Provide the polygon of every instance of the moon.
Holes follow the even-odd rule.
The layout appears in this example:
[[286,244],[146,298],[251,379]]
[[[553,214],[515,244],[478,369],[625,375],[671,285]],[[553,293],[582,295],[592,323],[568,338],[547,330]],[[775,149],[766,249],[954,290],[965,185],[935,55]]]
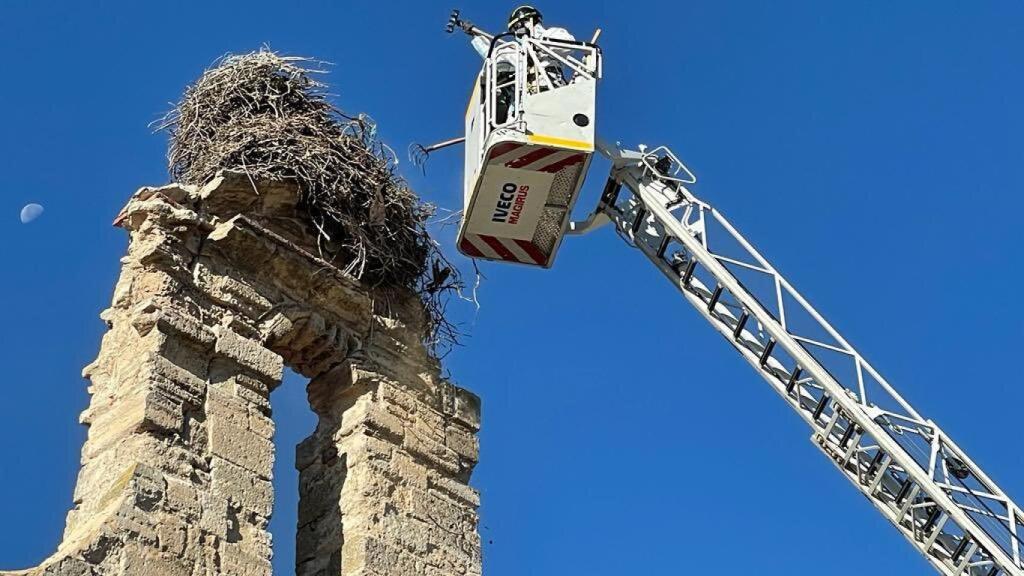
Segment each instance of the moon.
[[30,223],[43,214],[44,208],[40,204],[30,203],[23,207],[20,213],[20,221],[24,224]]

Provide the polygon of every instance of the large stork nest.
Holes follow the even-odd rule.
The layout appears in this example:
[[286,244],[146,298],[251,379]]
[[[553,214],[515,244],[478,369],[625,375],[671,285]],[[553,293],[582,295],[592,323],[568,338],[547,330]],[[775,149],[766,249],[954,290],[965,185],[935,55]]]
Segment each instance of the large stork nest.
[[281,56],[266,49],[242,55],[228,55],[219,60],[185,91],[183,98],[158,126],[170,132],[169,167],[172,177],[181,183],[201,185],[211,180],[222,169],[244,170],[252,180],[287,180],[297,183],[301,204],[317,233],[321,255],[374,289],[406,288],[421,294],[429,316],[427,342],[434,346],[453,343],[457,333],[444,318],[443,293],[460,287],[458,276],[428,234],[426,226],[435,209],[421,202],[394,170],[398,162],[391,150],[377,140],[373,122],[365,116],[349,117],[328,102],[325,85],[314,78],[319,62],[306,58]]

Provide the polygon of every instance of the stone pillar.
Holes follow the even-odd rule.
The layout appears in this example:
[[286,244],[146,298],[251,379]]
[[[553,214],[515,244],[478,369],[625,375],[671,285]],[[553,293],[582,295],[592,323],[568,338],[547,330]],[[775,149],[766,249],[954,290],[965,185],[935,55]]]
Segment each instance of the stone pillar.
[[300,471],[300,499],[296,562],[298,576],[329,574],[395,576],[458,574],[480,575],[480,542],[477,530],[478,494],[466,484],[479,456],[475,433],[479,426],[479,400],[474,396],[450,385],[422,386],[424,382],[345,363],[313,379],[307,388],[310,401],[319,418],[317,430],[298,447],[295,464]]
[[89,427],[72,508],[58,551],[37,568],[4,574],[129,575],[270,575],[271,548],[267,525],[273,506],[272,469],[274,450],[269,394],[280,382],[285,364],[310,378],[309,399],[320,418],[318,428],[297,450],[301,479],[298,569],[300,574],[360,575],[425,574],[480,574],[480,549],[476,529],[477,493],[466,484],[477,459],[478,399],[439,378],[439,367],[419,343],[419,305],[415,295],[389,291],[386,314],[380,297],[317,256],[315,240],[296,205],[297,192],[288,185],[250,182],[244,175],[226,173],[201,189],[174,185],[139,190],[115,221],[132,235],[111,307],[100,315],[109,327],[97,360],[85,369],[93,398],[80,420]]

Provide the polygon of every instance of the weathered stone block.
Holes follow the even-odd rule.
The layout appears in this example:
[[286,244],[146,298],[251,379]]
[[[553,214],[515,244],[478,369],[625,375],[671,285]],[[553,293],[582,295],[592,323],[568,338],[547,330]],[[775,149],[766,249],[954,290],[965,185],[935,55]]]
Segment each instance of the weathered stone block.
[[67,557],[56,563],[49,565],[46,569],[41,572],[42,576],[93,576],[95,573],[92,566],[82,560],[71,557]]
[[480,430],[480,420],[481,402],[479,397],[471,392],[462,388],[456,388],[455,395],[455,419],[475,432]]
[[298,560],[316,555],[324,556],[324,551],[333,549],[339,551],[344,540],[343,535],[343,527],[341,519],[340,507],[332,505],[324,510],[325,513],[308,522],[300,523],[296,555]]
[[265,415],[259,410],[255,408],[250,408],[248,415],[248,422],[250,430],[263,437],[272,440],[275,432],[275,425],[273,420]]
[[268,480],[272,477],[273,457],[273,444],[267,439],[256,434],[247,428],[236,426],[228,422],[209,420],[207,424],[209,432],[209,441],[210,453],[225,459],[256,474],[260,477]]
[[116,573],[125,576],[190,576],[193,568],[186,563],[169,555],[160,553],[157,549],[130,542],[121,555],[121,561]]
[[173,516],[165,516],[157,528],[157,536],[160,550],[174,557],[181,558],[185,553],[188,542],[187,539],[187,528],[185,522]]
[[430,469],[417,462],[409,455],[400,451],[396,451],[393,455],[390,461],[389,470],[391,477],[402,484],[417,488],[425,491],[429,486]]
[[[227,222],[217,225],[213,232],[207,236],[207,256],[224,258],[237,268],[247,272],[265,273],[272,271],[272,278],[278,279],[291,285],[303,282],[300,278],[289,278],[279,277],[277,271],[273,268],[274,262],[281,259],[276,257],[277,248],[273,242],[266,238],[262,238],[255,233],[245,220],[236,216]],[[295,270],[301,274],[303,270]]]
[[139,463],[131,471],[131,479],[129,484],[132,493],[135,507],[147,511],[156,510],[163,499],[166,491],[166,482],[163,473],[151,466]]
[[216,352],[234,360],[239,364],[272,381],[276,382],[280,381],[283,375],[283,360],[280,356],[261,346],[258,342],[243,337],[229,330],[219,327],[215,331],[217,335]]
[[209,386],[205,406],[206,417],[208,422],[226,423],[239,428],[249,429],[249,403],[233,394],[229,387],[217,384]]
[[295,463],[296,469],[300,471],[304,470],[314,463],[319,456],[322,442],[320,438],[314,435],[307,438],[302,441],[296,446],[295,457]]
[[139,428],[145,430],[161,433],[169,433],[178,432],[182,429],[184,422],[183,409],[180,402],[157,391],[153,391],[145,396],[143,413]]
[[166,510],[186,520],[190,520],[197,519],[200,514],[200,507],[199,498],[196,489],[189,481],[172,478],[166,478],[166,486],[164,506]]
[[155,332],[150,335],[161,337],[157,354],[169,363],[199,379],[206,380],[209,376],[208,372],[211,359],[202,346],[191,340],[176,336],[163,335]]
[[231,514],[231,505],[227,498],[218,494],[213,494],[212,490],[207,490],[199,493],[201,508],[201,514],[199,526],[203,532],[215,536],[219,539],[226,539],[232,528]]
[[429,475],[429,489],[443,495],[448,498],[453,499],[475,509],[480,506],[480,497],[477,490],[461,482],[432,471]]
[[214,457],[211,466],[211,475],[213,492],[245,510],[253,512],[264,517],[270,517],[273,504],[273,488],[270,481],[259,477],[253,472],[232,463],[222,458]]
[[434,438],[422,435],[411,429],[405,436],[403,446],[409,453],[427,463],[428,466],[435,467],[452,475],[459,473],[460,467],[458,455],[453,450]]
[[265,415],[269,415],[271,410],[269,399],[270,387],[257,379],[249,377],[243,374],[236,374],[229,380],[228,387],[232,389],[235,395],[249,403],[249,405]]
[[397,417],[386,411],[380,406],[376,406],[367,411],[365,419],[363,423],[371,435],[397,444],[401,444],[405,434],[404,423]]
[[327,468],[322,470],[320,474],[305,474],[300,481],[300,499],[298,509],[299,524],[304,525],[314,522],[318,519],[331,514],[333,510],[339,510],[343,482],[346,478],[345,472],[335,473],[335,469]]
[[152,383],[154,388],[159,390],[165,395],[178,398],[184,403],[195,405],[201,404],[205,394],[207,384],[205,379],[175,364],[162,356],[152,355],[147,359],[146,366],[151,372]]
[[222,573],[234,576],[264,576],[270,574],[271,564],[269,558],[247,552],[244,546],[234,543],[224,542],[220,551],[221,567]]
[[460,504],[434,494],[426,493],[423,498],[418,498],[413,501],[413,508],[410,513],[415,517],[425,522],[438,525],[448,533],[461,534],[475,529],[476,520],[472,511],[469,507]]
[[367,538],[364,542],[359,542],[360,546],[350,554],[346,554],[350,549],[346,544],[343,559],[343,566],[350,566],[357,570],[362,569],[392,576],[416,576],[423,573],[425,566],[419,568],[417,564],[423,564],[416,557],[404,551],[401,546],[392,543],[382,538]]
[[229,219],[247,210],[258,202],[260,196],[243,172],[222,171],[195,194],[203,207],[204,211],[221,219]]
[[457,424],[451,424],[445,430],[445,444],[463,459],[475,464],[479,459],[479,441],[476,435],[464,426]]
[[213,332],[197,321],[173,309],[161,308],[152,300],[148,300],[136,309],[138,314],[150,313],[154,315],[154,325],[161,332],[168,335],[183,337],[205,347],[213,344],[215,338]]
[[196,281],[198,286],[212,298],[219,303],[237,312],[242,313],[249,317],[257,318],[272,307],[273,303],[254,288],[246,283],[230,276],[220,274],[201,264],[197,268]]

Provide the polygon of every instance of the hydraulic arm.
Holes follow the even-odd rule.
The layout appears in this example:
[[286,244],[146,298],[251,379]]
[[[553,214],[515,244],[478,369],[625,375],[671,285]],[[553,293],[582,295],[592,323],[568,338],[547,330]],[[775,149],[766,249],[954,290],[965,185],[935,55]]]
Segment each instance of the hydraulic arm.
[[[667,148],[634,152],[599,146],[600,151],[611,159],[614,165],[595,214],[585,223],[572,226],[570,232],[580,233],[607,219],[627,241],[644,253],[713,327],[726,338],[811,429],[812,441],[940,573],[952,576],[1023,576],[1024,518],[1020,508],[932,421],[923,417],[863,358],[719,212],[693,195],[686,187],[697,179]],[[882,557],[871,573],[888,573]]]

